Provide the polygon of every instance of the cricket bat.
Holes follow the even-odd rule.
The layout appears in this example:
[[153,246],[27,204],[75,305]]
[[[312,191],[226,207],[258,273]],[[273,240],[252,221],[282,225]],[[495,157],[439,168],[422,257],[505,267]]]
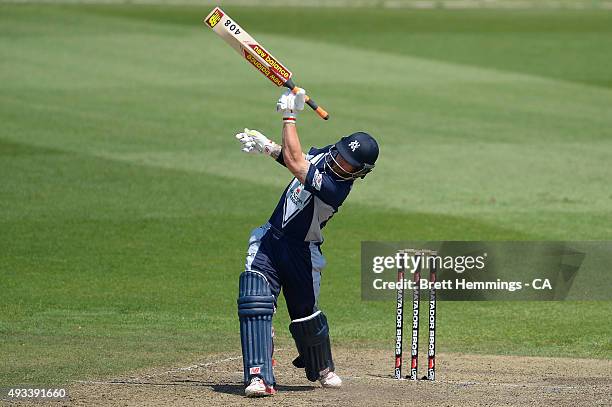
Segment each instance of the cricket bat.
[[[284,86],[290,89],[293,93],[297,93],[299,89],[294,83],[292,79],[292,72],[283,65],[260,44],[243,29],[220,8],[216,6],[204,20],[204,23],[223,39],[254,67],[265,76],[273,83],[279,87]],[[329,115],[323,108],[319,106],[308,96],[306,96],[306,102],[322,119],[329,120]]]

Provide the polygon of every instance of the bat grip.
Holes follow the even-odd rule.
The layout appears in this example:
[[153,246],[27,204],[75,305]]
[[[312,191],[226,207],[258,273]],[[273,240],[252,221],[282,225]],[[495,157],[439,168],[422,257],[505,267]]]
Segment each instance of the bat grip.
[[[322,119],[327,120],[329,119],[329,114],[326,110],[319,106],[306,94],[305,101]],[[297,93],[300,89],[293,83],[294,82],[290,79],[285,82],[284,86],[290,89],[293,93]]]
[[307,96],[306,97],[306,102],[322,119],[327,120],[329,119],[329,115],[327,111],[326,111],[321,107],[317,105],[314,101]]

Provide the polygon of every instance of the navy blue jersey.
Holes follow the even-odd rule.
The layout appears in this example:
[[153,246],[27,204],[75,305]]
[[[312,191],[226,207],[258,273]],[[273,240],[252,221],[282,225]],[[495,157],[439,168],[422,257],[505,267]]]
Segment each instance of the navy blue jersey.
[[311,163],[303,185],[295,177],[286,188],[269,221],[275,228],[282,231],[285,235],[299,240],[319,243],[323,241],[321,230],[346,199],[352,187],[353,181],[342,181],[332,174],[325,171],[325,163],[324,156],[329,150],[331,146],[327,146],[321,149],[311,148],[306,158]]

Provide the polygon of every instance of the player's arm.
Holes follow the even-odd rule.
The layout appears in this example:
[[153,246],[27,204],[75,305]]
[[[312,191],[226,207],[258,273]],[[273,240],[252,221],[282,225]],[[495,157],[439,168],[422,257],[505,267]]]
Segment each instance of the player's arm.
[[297,132],[296,123],[297,112],[303,110],[306,96],[305,90],[297,88],[297,92],[287,91],[282,94],[277,103],[276,110],[283,116],[282,143],[281,153],[284,164],[295,177],[302,183],[304,183],[310,164],[305,158]]
[[310,164],[305,158],[301,148],[301,144],[298,135],[295,123],[286,122],[283,124],[282,137],[282,149],[283,161],[285,165],[294,176],[303,184],[307,175]]
[[303,110],[305,102],[305,90],[299,89],[294,93],[288,90],[282,94],[277,103],[276,110],[283,115],[282,146],[274,142],[256,130],[250,130],[245,128],[243,133],[236,134],[236,138],[242,143],[242,152],[255,154],[262,153],[270,156],[278,162],[288,168],[291,173],[302,183],[304,183],[310,164],[301,149],[301,145],[295,124],[297,112]]
[[244,132],[236,134],[236,139],[241,143],[242,151],[249,154],[263,154],[268,155],[281,165],[286,166],[284,162],[284,157],[281,146],[268,138],[257,130],[251,130],[245,127]]

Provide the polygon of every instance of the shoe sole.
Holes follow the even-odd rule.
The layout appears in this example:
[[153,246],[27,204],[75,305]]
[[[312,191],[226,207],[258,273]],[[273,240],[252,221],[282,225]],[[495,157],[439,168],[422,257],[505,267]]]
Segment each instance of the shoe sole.
[[264,397],[271,396],[275,394],[275,390],[269,391],[271,390],[263,390],[261,391],[245,392],[245,396],[248,398],[259,398]]

